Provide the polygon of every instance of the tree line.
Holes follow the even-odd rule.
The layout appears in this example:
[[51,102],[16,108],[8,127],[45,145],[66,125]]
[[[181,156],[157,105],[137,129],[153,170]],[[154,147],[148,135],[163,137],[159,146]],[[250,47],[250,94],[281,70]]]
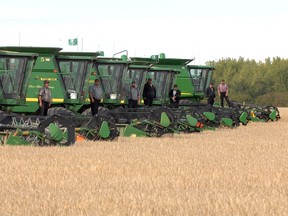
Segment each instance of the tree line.
[[279,57],[270,58],[266,58],[264,62],[261,61],[257,62],[255,60],[245,59],[242,57],[237,58],[239,59],[227,58],[216,61],[210,61],[205,64],[214,66],[216,70],[215,70],[211,80],[215,83],[215,89],[223,78],[229,87],[229,96],[230,100],[262,105],[272,105],[281,107],[284,106],[288,106],[288,59],[284,59]]

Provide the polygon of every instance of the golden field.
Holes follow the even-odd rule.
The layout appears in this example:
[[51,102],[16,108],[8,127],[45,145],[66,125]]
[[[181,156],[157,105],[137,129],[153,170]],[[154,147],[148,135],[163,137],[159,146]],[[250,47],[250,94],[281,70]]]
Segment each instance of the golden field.
[[50,147],[0,146],[0,215],[288,215],[288,107],[280,110],[282,118],[278,122],[260,123],[253,123],[233,129],[221,129],[194,134],[157,138],[120,138],[114,142],[80,142],[70,147]]

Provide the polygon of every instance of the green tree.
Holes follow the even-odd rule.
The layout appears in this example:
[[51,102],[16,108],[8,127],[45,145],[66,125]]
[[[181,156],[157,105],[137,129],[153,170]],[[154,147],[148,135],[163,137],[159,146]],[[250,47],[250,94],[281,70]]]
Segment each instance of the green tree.
[[229,86],[230,98],[232,100],[249,103],[256,103],[264,105],[288,106],[288,60],[278,57],[270,58],[266,58],[264,62],[246,59],[239,57],[238,59],[228,58],[223,58],[217,61],[206,62],[208,64],[214,66],[216,69],[212,78],[216,85],[216,86],[220,83],[222,79],[225,79]]

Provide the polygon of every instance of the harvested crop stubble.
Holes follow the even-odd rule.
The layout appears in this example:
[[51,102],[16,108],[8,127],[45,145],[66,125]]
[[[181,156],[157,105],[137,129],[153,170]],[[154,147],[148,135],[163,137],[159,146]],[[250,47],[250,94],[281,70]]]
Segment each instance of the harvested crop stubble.
[[288,107],[280,110],[282,118],[278,122],[260,123],[253,123],[233,129],[221,129],[214,131],[206,131],[202,133],[159,138],[120,138],[114,142],[80,142],[70,147],[26,147],[0,146],[0,186],[0,215],[204,215],[248,215],[252,214],[263,215],[288,215]]

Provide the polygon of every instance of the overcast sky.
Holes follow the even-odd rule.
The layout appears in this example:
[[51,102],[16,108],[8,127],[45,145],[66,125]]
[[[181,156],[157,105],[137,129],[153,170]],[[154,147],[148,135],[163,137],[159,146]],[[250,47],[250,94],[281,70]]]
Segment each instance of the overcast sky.
[[[188,58],[196,57],[195,63],[203,65],[206,61],[229,57],[237,58],[241,57],[263,61],[266,57],[277,57],[288,58],[288,0],[282,0],[202,0],[164,0],[84,0],[80,1],[52,0],[45,1],[33,0],[12,0],[1,2],[0,25],[0,46],[6,46],[10,45],[17,46],[48,46],[61,47],[66,51],[104,51],[106,56],[110,56],[114,53],[125,49],[129,51],[129,56],[149,56],[163,52],[169,57]],[[68,38],[78,38],[79,46],[68,46]]]

